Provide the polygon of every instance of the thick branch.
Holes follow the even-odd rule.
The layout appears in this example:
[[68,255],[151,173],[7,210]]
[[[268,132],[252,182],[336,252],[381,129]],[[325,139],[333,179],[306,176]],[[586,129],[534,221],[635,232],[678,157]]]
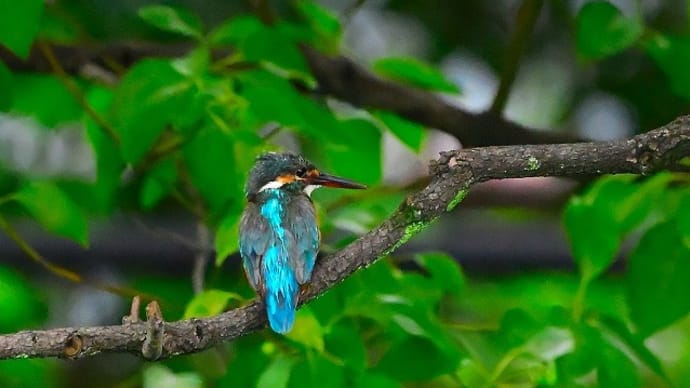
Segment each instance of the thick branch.
[[[543,176],[575,176],[623,173],[645,174],[675,166],[677,161],[690,155],[690,116],[684,116],[663,127],[627,140],[601,143],[491,147],[448,151],[430,165],[431,183],[420,191],[409,196],[389,219],[342,250],[328,256],[317,263],[311,285],[305,299],[305,303],[323,293],[359,269],[392,252],[443,213],[453,208],[473,184],[492,179]],[[0,336],[0,358],[27,357],[54,357],[77,358],[88,357],[101,352],[129,352],[142,356],[142,347],[146,342],[147,327],[152,331],[146,322],[134,322],[130,321],[118,326],[71,328],[29,331]],[[215,317],[163,323],[161,358],[201,351],[221,342],[261,329],[266,321],[262,303],[256,300],[247,306],[229,311]]]
[[301,49],[311,71],[323,92],[357,106],[390,111],[408,119],[456,136],[467,147],[498,145],[526,144],[569,143],[580,140],[574,136],[569,134],[534,130],[506,120],[499,115],[488,112],[480,114],[472,114],[446,102],[436,94],[420,89],[409,87],[379,78],[343,56],[327,56],[304,44]]

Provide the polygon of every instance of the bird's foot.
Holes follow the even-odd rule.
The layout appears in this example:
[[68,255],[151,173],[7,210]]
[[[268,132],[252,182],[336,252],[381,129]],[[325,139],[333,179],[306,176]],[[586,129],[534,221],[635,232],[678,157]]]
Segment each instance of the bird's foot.
[[299,291],[298,296],[299,300],[303,300],[306,295],[307,295],[311,288],[311,287],[310,283],[304,283],[306,284],[301,284],[299,287]]

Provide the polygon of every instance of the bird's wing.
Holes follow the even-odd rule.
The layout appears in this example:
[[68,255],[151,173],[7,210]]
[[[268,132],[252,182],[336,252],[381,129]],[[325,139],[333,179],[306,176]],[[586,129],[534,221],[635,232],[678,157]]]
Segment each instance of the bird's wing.
[[304,284],[310,280],[319,247],[320,236],[314,209],[312,202],[307,196],[298,196],[293,199],[291,204],[287,208],[288,212],[285,223],[289,223],[285,229],[291,232],[294,243],[290,244],[292,248],[289,257],[290,266],[293,270],[296,278],[299,284]]
[[249,281],[252,287],[262,296],[264,292],[264,286],[262,278],[261,263],[270,243],[273,238],[273,234],[266,219],[261,214],[258,206],[250,202],[244,210],[240,223],[240,251],[243,261],[243,265]]

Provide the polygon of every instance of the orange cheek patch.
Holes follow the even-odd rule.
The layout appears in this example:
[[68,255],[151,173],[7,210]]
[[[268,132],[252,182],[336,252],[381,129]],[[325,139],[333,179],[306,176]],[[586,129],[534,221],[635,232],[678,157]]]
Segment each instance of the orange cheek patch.
[[315,177],[320,175],[320,173],[318,169],[313,169],[307,172],[307,176],[311,177]]
[[297,178],[293,175],[281,175],[275,180],[278,182],[282,184],[288,184],[294,182],[296,179]]

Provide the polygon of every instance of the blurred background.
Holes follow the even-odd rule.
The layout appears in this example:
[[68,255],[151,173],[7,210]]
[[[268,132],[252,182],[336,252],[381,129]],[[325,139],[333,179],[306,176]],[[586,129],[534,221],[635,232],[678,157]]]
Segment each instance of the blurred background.
[[[36,328],[119,324],[135,293],[160,301],[166,320],[214,314],[252,299],[236,252],[237,220],[242,209],[244,180],[255,156],[265,150],[288,149],[300,152],[326,170],[361,181],[372,187],[364,193],[318,192],[314,195],[322,224],[324,253],[333,252],[380,223],[411,192],[425,185],[428,164],[440,151],[476,146],[622,139],[661,126],[688,112],[690,97],[690,9],[684,0],[591,1],[479,0],[166,1],[30,0],[23,6],[1,5],[0,28],[0,218],[5,233],[0,234],[0,328],[5,332]],[[684,283],[690,275],[686,174],[670,174],[652,178],[531,178],[488,182],[474,186],[465,201],[390,256],[357,274],[300,312],[296,332],[286,339],[265,331],[199,354],[147,365],[133,355],[107,354],[81,361],[35,360],[0,361],[2,386],[286,386],[328,384],[339,386],[680,386],[690,381],[690,323]],[[345,98],[335,90],[321,89],[311,64],[302,57],[300,42],[316,48],[323,56],[339,56],[391,83],[427,92],[441,103],[468,115],[458,126],[476,135],[467,138],[383,106]],[[668,222],[679,225],[677,239],[662,244],[653,238]],[[593,234],[606,242],[583,243]],[[626,259],[642,257],[634,270]],[[583,202],[595,210],[576,213]],[[659,282],[674,285],[656,292]]]

